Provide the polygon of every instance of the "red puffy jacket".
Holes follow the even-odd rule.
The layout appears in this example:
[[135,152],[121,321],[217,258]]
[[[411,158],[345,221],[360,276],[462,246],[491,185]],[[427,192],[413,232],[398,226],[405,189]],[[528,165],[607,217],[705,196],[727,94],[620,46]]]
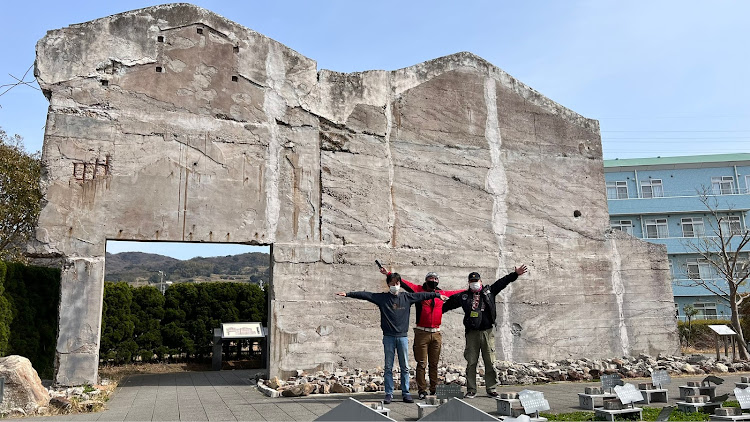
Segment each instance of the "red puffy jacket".
[[[439,298],[435,298],[416,303],[417,313],[417,326],[428,328],[435,328],[440,327],[442,319],[442,313],[443,301]],[[402,278],[400,282],[404,285],[404,289],[408,291],[410,290],[416,293],[421,292],[427,292],[427,290],[422,286],[414,284]],[[438,289],[436,291],[446,296],[450,296],[465,290],[466,289],[449,291]]]

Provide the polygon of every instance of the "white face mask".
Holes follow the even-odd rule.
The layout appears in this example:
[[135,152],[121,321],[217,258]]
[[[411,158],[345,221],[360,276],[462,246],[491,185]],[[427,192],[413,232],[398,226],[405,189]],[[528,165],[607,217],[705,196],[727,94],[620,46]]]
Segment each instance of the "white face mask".
[[392,286],[389,286],[389,290],[391,294],[396,295],[397,295],[400,289],[400,285],[396,285]]
[[470,282],[469,284],[469,288],[473,291],[475,292],[480,290],[481,288],[481,282]]

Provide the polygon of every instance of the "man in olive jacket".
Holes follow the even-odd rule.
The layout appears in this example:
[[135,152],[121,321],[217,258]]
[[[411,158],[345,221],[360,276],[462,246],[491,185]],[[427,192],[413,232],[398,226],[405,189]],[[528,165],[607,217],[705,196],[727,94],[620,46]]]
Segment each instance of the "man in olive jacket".
[[466,375],[467,383],[467,392],[464,398],[475,398],[477,391],[476,379],[478,358],[481,351],[485,367],[485,386],[489,397],[496,397],[497,374],[493,365],[495,357],[495,343],[493,330],[496,320],[496,295],[508,285],[527,271],[527,267],[523,265],[507,275],[499,279],[490,286],[483,286],[480,276],[477,272],[470,273],[468,278],[469,289],[452,296],[443,304],[443,313],[461,307],[465,314],[463,320],[466,342],[464,356],[467,361]]

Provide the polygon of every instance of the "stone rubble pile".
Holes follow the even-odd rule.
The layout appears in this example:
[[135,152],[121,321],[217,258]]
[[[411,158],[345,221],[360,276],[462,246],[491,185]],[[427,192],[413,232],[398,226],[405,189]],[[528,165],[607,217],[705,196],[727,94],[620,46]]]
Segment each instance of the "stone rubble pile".
[[[499,384],[508,385],[530,384],[563,381],[591,381],[605,374],[619,374],[623,378],[635,378],[650,377],[654,370],[666,370],[673,376],[750,371],[750,362],[740,362],[734,363],[701,355],[679,356],[657,356],[641,355],[637,357],[628,357],[608,359],[565,359],[555,362],[543,360],[524,363],[516,363],[505,361],[495,361]],[[276,377],[269,380],[257,379],[250,382],[257,382],[261,390],[267,395],[293,397],[315,394],[374,392],[384,391],[384,372],[382,368],[370,370],[341,368],[334,371],[319,371],[311,375],[299,369],[296,376],[283,380]],[[464,365],[447,365],[438,368],[439,383],[454,383],[464,386],[466,382]],[[395,392],[400,389],[400,373],[397,366],[394,370]],[[484,386],[484,368],[479,367],[477,381],[480,388]],[[411,369],[410,389],[415,390],[414,369]]]

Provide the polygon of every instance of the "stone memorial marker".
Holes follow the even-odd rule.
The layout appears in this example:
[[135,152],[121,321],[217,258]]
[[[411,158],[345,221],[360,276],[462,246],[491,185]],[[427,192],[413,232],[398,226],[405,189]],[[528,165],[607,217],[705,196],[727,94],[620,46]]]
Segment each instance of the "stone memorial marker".
[[528,390],[522,390],[519,394],[519,398],[526,414],[529,415],[534,414],[540,412],[538,411],[550,410],[549,402],[545,399],[543,393],[538,391]]
[[631,404],[636,402],[643,401],[644,399],[640,391],[633,384],[627,383],[621,386],[615,386],[614,388],[615,392],[620,400],[624,404]]
[[747,389],[735,388],[734,391],[735,396],[740,405],[741,409],[750,409],[750,393]]
[[602,388],[611,392],[614,387],[624,384],[619,374],[611,374],[609,375],[602,375],[600,379],[601,379]]
[[651,379],[652,377],[652,383],[658,388],[662,388],[667,385],[671,384],[671,378],[667,370],[657,370],[652,372]]

